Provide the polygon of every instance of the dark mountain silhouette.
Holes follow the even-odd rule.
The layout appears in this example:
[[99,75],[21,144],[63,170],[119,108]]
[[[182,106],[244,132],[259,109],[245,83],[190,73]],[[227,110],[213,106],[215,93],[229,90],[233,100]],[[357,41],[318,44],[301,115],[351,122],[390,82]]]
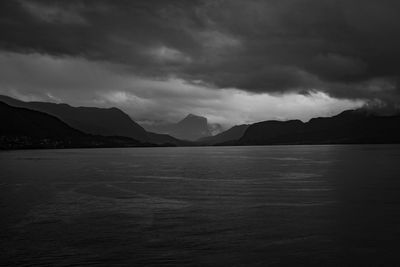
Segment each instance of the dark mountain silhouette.
[[345,111],[333,117],[321,118],[315,118],[305,123],[298,120],[286,121],[268,121],[251,124],[244,134],[235,144],[242,145],[265,145],[288,144],[352,144],[375,143],[400,143],[400,116],[396,115],[392,116],[382,116],[376,115],[363,109],[353,110]]
[[[0,101],[4,100],[8,103],[1,103],[0,147],[4,148],[57,147],[97,147],[120,146],[147,146],[152,144],[174,146],[203,145],[266,145],[289,144],[331,144],[372,143],[400,143],[400,115],[385,116],[377,114],[365,109],[345,111],[333,117],[316,118],[304,123],[300,120],[278,121],[266,121],[248,125],[239,125],[217,135],[211,136],[209,125],[206,118],[190,114],[178,123],[169,125],[163,130],[172,135],[148,132],[130,118],[127,114],[116,108],[105,109],[101,108],[73,107],[66,104],[57,104],[41,102],[25,102],[4,96],[0,96]],[[183,141],[176,138],[198,141]]]
[[172,132],[171,131],[171,135],[175,136],[178,138],[189,140],[196,140],[202,137],[208,136],[211,135],[211,134],[208,127],[207,118],[191,114],[190,114],[176,124]]
[[72,127],[87,133],[108,136],[124,136],[133,138],[142,141],[148,141],[147,135],[145,130],[131,119],[127,114],[116,108],[111,108],[107,109],[103,108],[87,107],[73,107],[67,104],[59,104],[43,102],[24,102],[5,96],[0,96],[0,101],[4,102],[15,107],[22,107],[46,113],[57,117]]
[[86,136],[86,134],[69,126],[58,118],[44,113],[31,110],[24,108],[18,108],[10,106],[0,101],[0,111],[1,121],[0,125],[1,133],[9,135],[20,134],[43,138],[50,137],[58,137],[62,138],[67,137],[81,137]]
[[200,138],[210,136],[211,134],[209,126],[207,120],[207,118],[191,114],[190,114],[177,123],[159,125],[147,126],[147,129],[160,133],[167,134],[180,139],[194,141]]
[[108,136],[123,136],[132,138],[140,141],[163,145],[186,145],[186,143],[170,136],[146,132],[146,130],[134,121],[124,112],[116,108],[75,107],[73,107],[67,104],[60,104],[44,102],[25,102],[6,96],[0,96],[0,101],[1,101],[15,107],[21,107],[43,112],[55,116],[74,128],[90,134]]
[[236,141],[240,139],[249,126],[250,125],[244,124],[242,125],[238,125],[231,128],[214,136],[205,137],[198,140],[199,143],[205,145],[212,145],[229,142]]
[[13,107],[0,101],[0,148],[5,149],[28,148],[57,148],[80,147],[106,147],[129,146],[141,146],[145,145],[134,139],[125,137],[107,137],[91,135],[75,129],[71,127],[64,122],[54,116],[38,111],[31,110],[24,108]]

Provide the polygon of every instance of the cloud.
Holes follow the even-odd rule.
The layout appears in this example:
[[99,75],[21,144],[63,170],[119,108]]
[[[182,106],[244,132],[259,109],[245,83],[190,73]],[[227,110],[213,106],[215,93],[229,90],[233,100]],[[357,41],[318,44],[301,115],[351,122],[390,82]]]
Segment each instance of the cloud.
[[[373,78],[397,77],[400,54],[397,49],[399,45],[400,19],[397,15],[400,8],[398,1],[385,1],[371,0],[360,2],[356,0],[323,0],[241,1],[237,0],[225,1],[92,1],[74,0],[65,2],[30,0],[2,3],[2,19],[1,28],[4,35],[1,42],[3,49],[33,51],[59,55],[81,56],[91,59],[98,59],[127,64],[136,73],[148,76],[176,76],[189,80],[201,80],[219,87],[235,87],[254,92],[289,91],[309,88],[315,85],[316,80],[324,86],[327,92],[334,93],[334,82],[357,84]],[[162,60],[155,61],[146,52],[152,46],[152,55]],[[309,80],[303,76],[315,77]],[[172,69],[168,64],[175,65]]]
[[176,64],[183,63],[188,63],[191,61],[190,57],[189,57],[185,55],[181,52],[175,49],[173,49],[163,46],[155,48],[149,50],[148,52],[150,57],[152,57],[157,61],[160,63],[167,63],[165,64],[171,63],[169,64],[178,63]]
[[87,24],[86,20],[80,15],[80,11],[83,9],[83,5],[70,5],[58,6],[53,3],[46,4],[36,1],[25,0],[19,2],[23,9],[25,9],[29,14],[38,19],[44,22],[51,23],[79,24]]
[[[322,93],[333,99],[376,102],[397,106],[400,102],[399,74],[400,48],[400,2],[393,0],[319,0],[248,0],[194,0],[96,1],[74,0],[67,1],[25,0],[25,1],[0,1],[0,50],[11,52],[15,58],[13,64],[20,60],[19,68],[25,68],[24,64],[37,64],[37,70],[30,68],[30,90],[62,99],[74,99],[75,95],[99,98],[108,94],[109,99],[116,92],[132,94],[141,99],[150,99],[150,103],[135,98],[139,106],[157,103],[173,94],[182,106],[172,108],[171,113],[160,109],[168,118],[177,117],[185,109],[190,109],[203,103],[203,96],[222,97],[227,90],[231,93],[242,91],[246,95],[280,95],[282,100],[288,95],[315,97],[314,92]],[[214,98],[205,98],[212,106]],[[98,86],[96,90],[88,89],[94,84]],[[29,95],[27,82],[24,91]],[[131,114],[142,114],[137,109]],[[8,77],[14,75],[6,70]],[[164,102],[171,107],[175,104]],[[149,88],[146,92],[139,88]]]

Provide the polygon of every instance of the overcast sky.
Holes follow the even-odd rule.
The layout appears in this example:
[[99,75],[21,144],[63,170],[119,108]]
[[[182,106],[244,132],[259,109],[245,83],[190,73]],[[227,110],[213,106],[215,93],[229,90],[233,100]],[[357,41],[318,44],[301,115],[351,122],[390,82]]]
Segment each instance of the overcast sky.
[[78,0],[58,1],[9,0],[0,2],[0,93],[26,100],[42,100],[89,106],[118,106],[141,123],[156,121],[175,121],[189,113],[207,116],[210,121],[229,125],[271,119],[308,119],[315,116],[326,116],[367,103],[379,106],[398,107],[400,100],[399,77],[400,63],[400,1],[394,0],[225,0],[178,0],[90,1]]

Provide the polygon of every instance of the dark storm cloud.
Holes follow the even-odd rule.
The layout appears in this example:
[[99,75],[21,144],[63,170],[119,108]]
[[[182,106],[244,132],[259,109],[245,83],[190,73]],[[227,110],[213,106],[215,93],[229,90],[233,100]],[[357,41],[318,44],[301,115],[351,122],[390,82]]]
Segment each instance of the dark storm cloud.
[[178,77],[193,83],[200,83],[219,88],[236,88],[252,92],[266,92],[277,93],[293,91],[304,92],[311,90],[324,91],[336,97],[378,99],[385,101],[395,101],[399,100],[400,42],[400,1],[362,0],[295,0],[243,1],[237,0],[205,1],[163,0],[129,1],[87,1],[81,0],[59,1],[2,1],[0,5],[0,46],[4,50],[28,53],[36,52],[60,56],[66,55],[124,64],[133,74],[156,78]]

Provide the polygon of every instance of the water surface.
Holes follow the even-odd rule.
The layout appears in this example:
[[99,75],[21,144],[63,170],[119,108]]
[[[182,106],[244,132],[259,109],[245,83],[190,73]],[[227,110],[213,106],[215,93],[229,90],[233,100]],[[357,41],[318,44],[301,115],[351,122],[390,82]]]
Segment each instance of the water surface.
[[280,265],[331,266],[399,265],[400,229],[400,145],[355,145],[348,146],[199,147],[195,148],[138,148],[7,151],[0,152],[0,263],[7,265],[29,266],[34,265],[65,266],[97,265],[102,266],[118,265],[225,266],[276,266]]

